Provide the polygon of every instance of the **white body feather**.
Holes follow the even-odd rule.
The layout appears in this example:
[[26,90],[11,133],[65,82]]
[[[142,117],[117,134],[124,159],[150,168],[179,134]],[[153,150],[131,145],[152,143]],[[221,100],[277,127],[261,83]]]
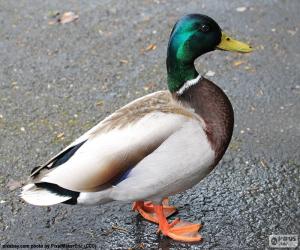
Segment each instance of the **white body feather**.
[[[125,126],[117,127],[107,131],[101,129],[111,116],[104,120],[73,142],[67,149],[87,140],[66,162],[50,171],[40,178],[38,182],[52,183],[69,190],[80,192],[77,203],[82,204],[91,204],[102,203],[113,200],[130,201],[149,199],[158,202],[168,196],[192,187],[208,174],[215,159],[215,155],[204,131],[205,127],[204,121],[194,113],[194,115],[178,113],[153,111],[130,123]],[[156,145],[159,140],[157,148],[137,163],[125,178],[113,186],[109,186],[101,191],[90,191],[96,184],[104,186],[109,179],[109,172],[118,172],[115,162],[126,161],[131,154],[139,153],[141,149],[146,149],[152,144]],[[23,187],[21,197],[28,202],[35,205],[50,205],[66,201],[71,196],[54,194],[45,189],[35,187],[33,183]],[[143,101],[143,97],[123,107],[125,108]],[[155,92],[147,97],[164,94],[163,92]]]

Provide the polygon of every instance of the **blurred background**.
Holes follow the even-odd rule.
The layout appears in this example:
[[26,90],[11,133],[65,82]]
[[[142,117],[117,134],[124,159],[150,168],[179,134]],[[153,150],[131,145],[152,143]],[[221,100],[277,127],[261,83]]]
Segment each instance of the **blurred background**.
[[[96,244],[98,249],[196,249],[203,248],[220,249],[265,248],[269,246],[269,234],[300,234],[299,189],[300,107],[299,46],[300,2],[296,0],[245,1],[227,0],[222,1],[150,0],[119,1],[115,0],[59,1],[20,0],[16,1],[0,1],[0,206],[0,244]],[[193,189],[171,198],[171,202],[178,207],[180,217],[205,224],[201,232],[204,240],[197,244],[183,244],[156,235],[156,226],[143,220],[131,210],[130,204],[120,204],[116,203],[93,207],[75,207],[64,205],[49,207],[34,207],[23,203],[18,196],[20,188],[26,181],[31,169],[45,161],[116,109],[136,98],[155,91],[167,88],[165,63],[168,38],[174,24],[183,14],[200,13],[213,17],[226,32],[236,38],[249,43],[256,48],[254,52],[246,55],[219,51],[209,53],[195,61],[198,71],[223,88],[233,104],[235,112],[235,126],[233,139],[224,158],[209,176]]]

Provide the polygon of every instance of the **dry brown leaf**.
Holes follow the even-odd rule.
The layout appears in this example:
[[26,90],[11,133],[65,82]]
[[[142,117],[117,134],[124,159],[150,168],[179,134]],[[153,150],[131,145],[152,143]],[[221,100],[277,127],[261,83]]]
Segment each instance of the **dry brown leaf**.
[[261,160],[260,162],[263,167],[266,168],[267,168],[267,166],[264,160]]
[[235,61],[234,63],[233,61],[233,66],[237,67],[241,65],[246,63],[246,61]]
[[155,50],[157,46],[155,44],[151,44],[149,45],[144,49],[141,50],[141,52],[147,52],[153,50]]
[[80,17],[73,12],[65,12],[58,20],[59,23],[63,24],[71,22],[76,20]]
[[128,230],[124,228],[120,227],[116,225],[112,225],[112,230],[115,230],[124,232],[128,232]]
[[60,133],[56,136],[58,140],[59,139],[62,139],[64,136],[64,132]]
[[100,101],[96,102],[96,106],[100,106],[100,107],[104,105],[104,101],[102,100],[98,100]]
[[128,64],[128,60],[124,59],[118,60],[121,62],[119,63]]

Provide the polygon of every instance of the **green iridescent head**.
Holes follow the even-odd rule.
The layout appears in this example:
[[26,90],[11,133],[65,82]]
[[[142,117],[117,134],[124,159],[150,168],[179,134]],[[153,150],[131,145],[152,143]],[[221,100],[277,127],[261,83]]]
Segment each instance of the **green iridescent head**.
[[[217,48],[224,50],[233,50],[243,52],[250,52],[250,46],[232,39],[226,36],[224,40],[225,35],[217,23],[211,18],[207,16],[199,14],[190,14],[181,18],[175,25],[171,33],[168,46],[167,62],[168,82],[169,91],[174,92],[178,90],[187,81],[196,78],[198,74],[194,66],[194,60],[203,54],[216,49]],[[228,42],[232,47],[232,42],[235,42],[232,49],[228,47]],[[238,42],[241,47],[237,46],[236,42]]]

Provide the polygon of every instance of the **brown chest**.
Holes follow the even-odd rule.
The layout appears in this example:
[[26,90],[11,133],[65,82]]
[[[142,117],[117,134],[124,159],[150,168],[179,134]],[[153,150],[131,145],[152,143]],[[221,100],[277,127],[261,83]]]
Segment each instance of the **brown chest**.
[[205,121],[206,125],[206,132],[207,136],[216,155],[216,163],[221,159],[227,148],[230,142],[232,136],[234,120],[234,116],[232,106],[228,98],[222,90],[216,85],[210,81],[204,78],[201,78],[198,83],[190,87],[184,91],[181,95],[177,95],[176,98],[184,104],[189,106]]

